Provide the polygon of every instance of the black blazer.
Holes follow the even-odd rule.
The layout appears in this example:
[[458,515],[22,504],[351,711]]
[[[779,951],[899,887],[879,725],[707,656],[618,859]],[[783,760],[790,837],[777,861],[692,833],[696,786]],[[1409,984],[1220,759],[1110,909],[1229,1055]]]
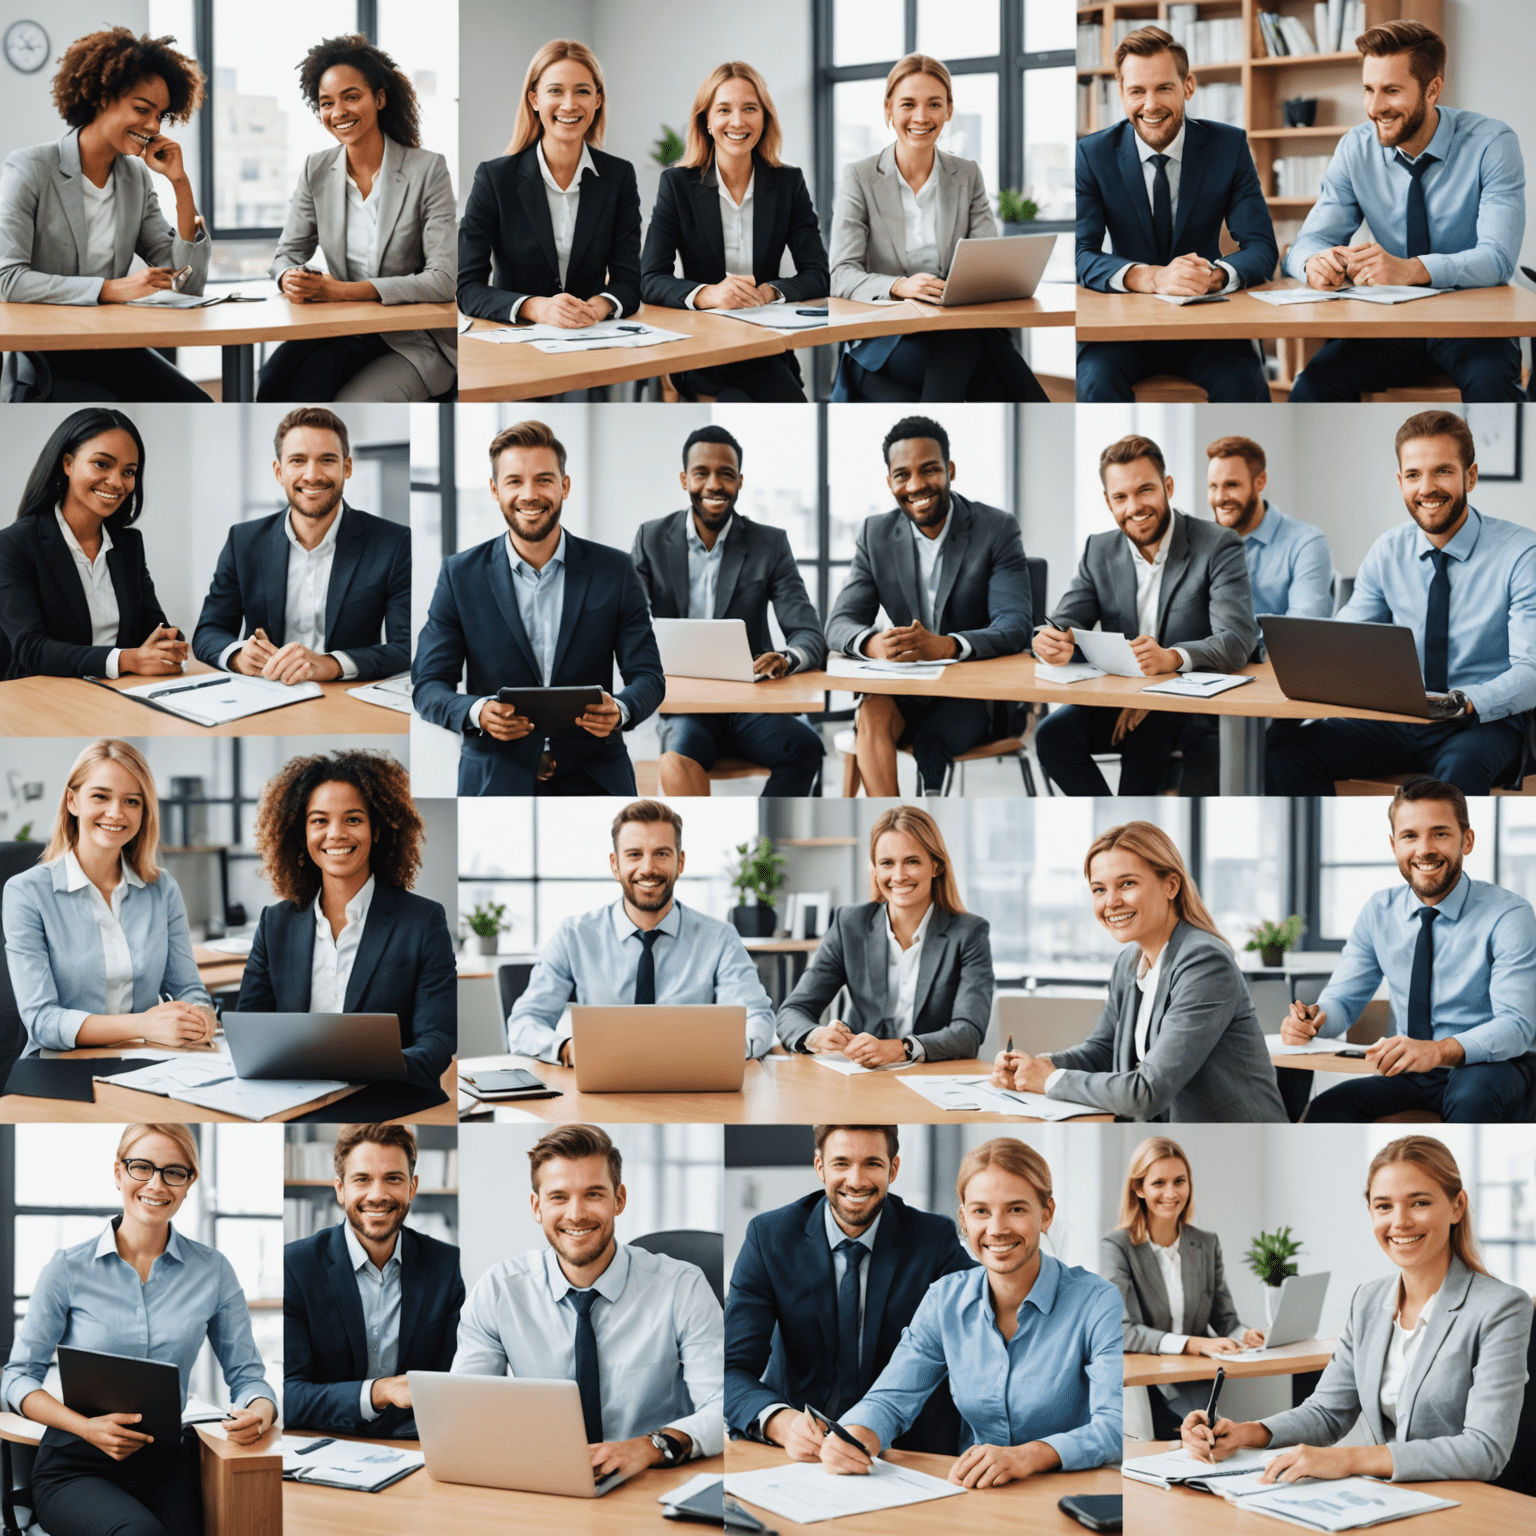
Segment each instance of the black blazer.
[[[407,1073],[412,1082],[436,1088],[457,1047],[457,976],[452,939],[441,904],[393,886],[378,877],[344,998],[344,1011],[398,1014]],[[263,908],[240,989],[238,1007],[243,1012],[309,1012],[315,926],[313,903],[300,907],[287,899]]]
[[[404,673],[410,665],[411,543],[409,528],[343,504],[326,601],[324,649],[346,651],[358,668],[359,681]],[[287,564],[291,548],[283,523],[289,514],[286,507],[278,513],[231,527],[191,643],[195,656],[214,667],[226,648],[262,627],[276,646],[284,644]]]
[[[641,260],[641,292],[646,303],[682,308],[694,286],[720,282],[727,276],[716,165],[705,168],[673,167],[662,174]],[[770,166],[754,152],[753,217],[753,281],[773,284],[790,303],[827,296],[830,289],[829,263],[816,214],[801,171],[793,166]],[[797,269],[792,277],[780,278],[779,272],[786,245]],[[674,258],[681,252],[684,277],[674,277]]]
[[[341,1223],[284,1246],[284,1415],[287,1426],[325,1433],[359,1434],[380,1438],[415,1438],[417,1432],[411,1410],[389,1406],[374,1420],[364,1420],[360,1407],[362,1383],[368,1379],[368,1354],[364,1315]],[[401,1297],[396,1375],[412,1370],[449,1371],[454,1357],[459,1316],[465,1296],[458,1249],[406,1226],[399,1233]]]
[[479,164],[459,227],[457,302],[462,313],[506,323],[514,305],[525,296],[552,296],[564,290],[585,301],[605,290],[620,302],[622,314],[632,314],[640,305],[640,208],[634,167],[628,162],[588,146],[597,175],[582,173],[581,195],[565,284],[561,284],[545,187],[538,164],[536,144],[518,153]]
[[[49,513],[21,518],[0,531],[0,648],[4,677],[101,675],[112,647],[93,645],[89,611],[77,567],[55,517]],[[106,558],[119,609],[118,647],[138,647],[166,619],[145,562],[141,532],[131,527],[109,532],[113,545]]]

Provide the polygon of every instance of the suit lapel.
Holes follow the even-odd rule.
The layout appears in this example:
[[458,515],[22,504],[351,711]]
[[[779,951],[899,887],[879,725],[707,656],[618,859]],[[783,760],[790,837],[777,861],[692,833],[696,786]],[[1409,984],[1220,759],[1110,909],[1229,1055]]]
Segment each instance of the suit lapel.
[[1110,579],[1115,609],[1129,639],[1133,638],[1138,630],[1137,607],[1137,576],[1133,562],[1142,557],[1133,553],[1125,535],[1117,532],[1110,554]]
[[379,173],[380,183],[378,187],[379,202],[376,217],[376,233],[375,258],[377,269],[381,274],[384,268],[383,253],[391,236],[403,205],[406,181],[403,163],[404,149],[386,137],[384,159]]
[[282,978],[283,990],[274,989],[278,1007],[283,1010],[291,1002],[293,1012],[308,1012],[311,1000],[312,970],[315,936],[315,911],[313,902],[301,908],[282,905],[269,909],[285,929],[278,942],[269,948],[269,953],[281,955],[286,967]]
[[106,556],[108,571],[118,606],[119,618],[118,644],[135,644],[144,636],[138,621],[138,591],[129,584],[123,552],[119,545],[114,544]]
[[714,267],[723,273],[725,269],[725,254],[722,213],[720,208],[718,174],[717,168],[712,164],[704,178],[687,177],[686,182],[697,226],[708,245]]
[[337,145],[321,175],[323,195],[316,199],[316,221],[317,237],[328,266],[334,274],[347,273],[347,280],[359,280],[364,275],[351,272],[346,259],[346,220],[348,208],[345,146]]
[[[937,151],[933,174],[941,177],[936,194],[938,201],[936,225],[940,232],[940,265],[947,271],[959,240],[967,236],[969,229],[969,206],[963,206],[959,186],[959,163]],[[944,258],[943,252],[949,252],[948,258]]]
[[755,281],[772,281],[778,274],[778,262],[774,260],[775,233],[777,224],[778,185],[771,168],[760,162],[755,162],[754,176],[753,251],[753,273]]
[[861,1394],[869,1389],[875,1374],[873,1367],[877,1353],[881,1319],[898,1263],[900,1248],[900,1213],[892,1198],[887,1197],[873,1251],[868,1261],[861,1340],[859,1384]]
[[916,1034],[916,1021],[921,1015],[943,956],[950,942],[951,914],[935,909],[930,919],[928,932],[924,939],[919,959],[913,1007],[913,1029]]
[[801,1273],[808,1283],[825,1346],[825,1358],[832,1366],[834,1374],[837,1355],[836,1283],[831,1251],[827,1243],[822,1201],[813,1205],[802,1234],[801,1253]]
[[1175,217],[1172,252],[1175,256],[1183,249],[1181,241],[1192,210],[1200,195],[1206,164],[1205,142],[1208,136],[1203,124],[1197,121],[1186,119],[1186,132],[1184,150],[1181,160],[1177,211]]
[[511,571],[506,552],[506,535],[491,541],[487,548],[487,577],[496,606],[509,630],[513,641],[532,676],[537,679],[540,675],[540,669],[521,617],[513,587]]
[[[136,250],[142,210],[136,197],[137,189],[132,182],[131,175],[120,158],[114,160],[110,174],[114,188],[114,271],[127,272]],[[123,169],[119,175],[119,164]]]
[[[1356,1368],[1356,1383],[1360,1401],[1374,1441],[1379,1444],[1385,1438],[1379,1390],[1392,1337],[1393,1315],[1382,1306],[1373,1304],[1367,1318],[1357,1355]],[[1401,1409],[1404,1397],[1400,1391],[1399,1404]]]
[[376,879],[374,891],[344,998],[344,1010],[348,1012],[361,1011],[360,1004],[368,983],[393,934],[399,894],[395,888]]
[[55,517],[45,514],[36,520],[44,560],[59,585],[72,619],[89,642],[92,630],[89,607],[74,559]]
[[746,527],[739,516],[733,513],[716,583],[713,617],[722,617],[726,615],[748,553]]
[[581,190],[568,267],[568,280],[574,274],[583,253],[591,247],[608,198],[608,187],[594,169],[580,172]]
[[58,147],[60,162],[56,175],[58,194],[68,220],[77,251],[77,272],[83,271],[86,259],[88,238],[77,130],[73,130],[59,140]]
[[400,1255],[401,1306],[396,1363],[396,1373],[404,1373],[408,1368],[409,1345],[412,1341],[424,1298],[425,1282],[420,1239],[411,1227],[402,1227],[399,1232],[397,1251]]
[[1176,1332],[1185,1332],[1185,1319],[1199,1317],[1202,1302],[1209,1303],[1210,1297],[1203,1294],[1203,1255],[1185,1230],[1180,1246],[1180,1271],[1184,1300],[1185,1318],[1172,1318],[1172,1329]]
[[1163,1314],[1171,1318],[1170,1331],[1181,1331],[1181,1319],[1172,1318],[1171,1302],[1162,1274],[1162,1267],[1157,1259],[1153,1244],[1149,1239],[1145,1243],[1133,1246],[1132,1252],[1136,1257],[1141,1289],[1148,1294],[1149,1299],[1160,1305]]
[[875,208],[885,223],[887,236],[896,251],[901,252],[901,267],[905,270],[907,259],[905,239],[905,219],[901,203],[900,176],[896,166],[894,146],[888,146],[881,154],[877,163],[877,176],[874,193]]
[[549,683],[554,686],[578,623],[584,611],[586,591],[590,581],[590,573],[581,542],[567,533],[565,547],[565,569],[561,619]]
[[[266,629],[270,640],[277,648],[285,643],[287,569],[290,547],[285,524],[291,514],[286,505],[272,523],[263,542],[262,561],[266,605]],[[258,625],[252,622],[247,625],[252,633]]]
[[665,572],[679,617],[689,617],[690,588],[688,564],[687,529],[692,510],[684,509],[662,532],[665,561]]
[[919,567],[912,529],[906,514],[898,509],[893,526],[894,545],[892,562],[897,576],[899,589],[908,606],[909,613],[908,622],[919,620],[923,617],[919,582]]
[[1169,535],[1169,550],[1160,585],[1155,639],[1159,641],[1165,632],[1166,618],[1171,601],[1189,566],[1189,542],[1186,522],[1183,514],[1172,512]]
[[1126,190],[1128,204],[1137,222],[1142,238],[1141,248],[1155,255],[1156,243],[1151,221],[1150,206],[1142,164],[1136,145],[1136,133],[1127,122],[1123,127],[1116,156],[1117,164]]
[[1471,1283],[1471,1273],[1454,1258],[1453,1265],[1442,1285],[1435,1307],[1421,1325],[1425,1331],[1401,1386],[1398,1399],[1397,1430],[1399,1439],[1412,1438],[1407,1431],[1418,1391],[1432,1366],[1438,1352],[1450,1336]]
[[935,632],[943,632],[945,628],[944,618],[946,606],[966,557],[973,522],[969,503],[962,498],[952,495],[950,524],[941,557],[938,586],[933,617]]
[[1182,923],[1177,923],[1159,958],[1160,966],[1157,986],[1153,996],[1147,1031],[1146,1050],[1150,1051],[1159,1035],[1162,1016],[1166,1011],[1170,991],[1174,960],[1184,929]]
[[[538,241],[552,274],[558,275],[559,266],[550,214],[542,177],[539,170],[536,146],[531,146],[520,158],[519,169],[521,176],[519,195],[528,226]],[[581,200],[583,207],[590,201],[584,194]]]
[[335,631],[337,618],[348,588],[360,565],[365,543],[361,520],[344,502],[337,531],[337,543],[327,590],[325,616],[325,644],[329,649]]
[[364,1316],[355,1273],[350,1266],[350,1257],[342,1228],[338,1225],[332,1229],[328,1243],[327,1262],[328,1279],[341,1316],[344,1331],[353,1354],[354,1366],[360,1380],[367,1373],[368,1355]]

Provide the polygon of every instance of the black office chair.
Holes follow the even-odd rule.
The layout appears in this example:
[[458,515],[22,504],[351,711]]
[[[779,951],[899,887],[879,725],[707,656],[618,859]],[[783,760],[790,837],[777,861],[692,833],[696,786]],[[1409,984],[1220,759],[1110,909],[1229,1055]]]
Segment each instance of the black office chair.
[[[4,955],[4,935],[0,930],[0,1086],[8,1079],[11,1069],[26,1048],[27,1034],[19,1013]],[[6,881],[38,863],[44,846],[37,842],[9,842],[0,842],[0,895]]]
[[[5,1536],[26,1536],[27,1532],[39,1529],[35,1524],[31,1480],[37,1452],[37,1445],[6,1438],[0,1440],[0,1531]],[[18,1516],[17,1505],[24,1509],[25,1515]]]
[[1532,1407],[1533,1384],[1536,1380],[1536,1328],[1533,1329],[1527,1355],[1527,1380],[1513,1448],[1509,1461],[1499,1476],[1493,1480],[1493,1485],[1527,1496],[1536,1497],[1536,1407]]
[[706,1230],[690,1229],[675,1229],[652,1233],[632,1240],[631,1245],[651,1252],[665,1255],[701,1268],[722,1307],[724,1303],[723,1252],[723,1234]]
[[527,988],[534,966],[533,962],[509,962],[498,965],[496,975],[501,1015],[504,1024],[514,1004]]

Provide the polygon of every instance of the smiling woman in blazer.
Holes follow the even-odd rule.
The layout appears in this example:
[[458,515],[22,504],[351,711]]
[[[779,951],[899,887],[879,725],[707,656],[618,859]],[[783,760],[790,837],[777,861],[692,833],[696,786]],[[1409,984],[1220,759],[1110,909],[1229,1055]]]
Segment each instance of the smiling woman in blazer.
[[[870,832],[870,902],[837,908],[809,967],[780,1010],[776,1029],[785,1048],[809,1054],[837,1052],[866,1067],[905,1060],[974,1058],[990,1020],[994,981],[987,920],[964,912],[943,837],[933,818],[921,809],[897,805],[877,818]],[[849,996],[848,1017],[818,1026],[819,1016],[845,987]]]
[[456,1048],[456,966],[443,906],[410,890],[420,869],[425,827],[416,809],[405,768],[383,753],[340,749],[332,754],[292,759],[266,786],[257,815],[255,842],[265,876],[281,900],[262,909],[239,995],[240,1012],[396,1013],[408,1075],[418,1085],[436,1087]]
[[[181,293],[202,294],[212,247],[197,210],[179,142],[160,133],[165,120],[184,125],[203,102],[204,76],[195,63],[168,45],[173,39],[154,39],[117,27],[80,37],[65,51],[52,86],[53,101],[70,129],[59,141],[11,152],[0,175],[0,302],[89,306],[124,303],[171,289],[179,273]],[[12,401],[207,401],[211,398],[155,350],[111,348],[10,354],[0,395]],[[151,173],[166,178],[173,190],[177,217],[175,230],[164,220]],[[136,254],[148,265],[129,275]]]
[[507,154],[478,166],[460,226],[457,298],[462,313],[501,322],[520,320],[574,329],[633,312],[640,306],[640,208],[634,168],[629,162],[601,152],[606,111],[601,67],[590,49],[575,40],[555,40],[545,45],[529,65]]
[[[866,302],[901,298],[938,302],[960,238],[995,238],[998,232],[979,164],[937,150],[937,140],[954,112],[950,73],[940,61],[916,52],[897,62],[888,75],[883,111],[897,141],[872,156],[845,166],[835,205],[831,247],[833,296]],[[1047,401],[1047,396],[1003,329],[967,329],[869,338],[847,345],[832,396],[834,401]]]
[[[679,308],[728,310],[825,298],[829,289],[828,259],[802,171],[780,163],[781,128],[764,78],[748,63],[734,61],[720,64],[700,86],[689,121],[686,153],[680,164],[663,172],[642,256],[642,296],[645,302]],[[804,402],[800,368],[791,354],[721,365],[673,376],[685,390],[727,401]],[[786,247],[797,268],[790,278],[778,276]],[[684,276],[674,276],[674,262],[680,252]]]
[[[1279,1482],[1364,1476],[1402,1482],[1444,1480],[1493,1481],[1510,1460],[1524,1399],[1533,1300],[1524,1289],[1490,1277],[1479,1255],[1459,1169],[1450,1151],[1436,1138],[1411,1134],[1384,1147],[1370,1163],[1365,1194],[1373,1236],[1398,1273],[1361,1284],[1351,1299],[1346,1324],[1314,1393],[1301,1406],[1259,1421],[1238,1423],[1219,1418],[1213,1432],[1202,1409],[1184,1419],[1182,1443],[1198,1460],[1219,1461],[1240,1448],[1286,1447],[1265,1467],[1264,1479]],[[1361,1419],[1369,1444],[1339,1444]]]
[[1114,963],[1106,1005],[1089,1039],[1074,1048],[1038,1056],[1017,1052],[998,1054],[991,1079],[997,1085],[1083,1103],[1131,1120],[1280,1122],[1287,1120],[1272,1065],[1243,976],[1230,948],[1207,911],[1172,839],[1156,825],[1140,820],[1108,829],[1090,845],[1084,866],[1097,919],[1125,949]]
[[[310,154],[304,165],[270,272],[291,303],[376,301],[391,304],[451,302],[455,288],[455,202],[447,163],[442,155],[421,149],[416,92],[390,55],[355,33],[325,40],[310,50],[299,67],[301,93],[339,147]],[[453,389],[456,365],[456,332],[446,329],[293,340],[280,345],[262,370],[258,401],[426,401]],[[306,265],[318,247],[329,272],[314,272]]]

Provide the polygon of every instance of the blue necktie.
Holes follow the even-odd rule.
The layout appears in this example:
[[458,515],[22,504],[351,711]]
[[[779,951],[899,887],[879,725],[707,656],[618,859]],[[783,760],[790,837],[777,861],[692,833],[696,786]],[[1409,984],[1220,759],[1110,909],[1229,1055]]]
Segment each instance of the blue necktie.
[[1442,550],[1432,549],[1427,553],[1436,570],[1429,586],[1426,610],[1424,640],[1425,687],[1428,692],[1443,693],[1448,689],[1448,644],[1450,586],[1446,553]]
[[1407,1031],[1409,1038],[1419,1040],[1433,1039],[1431,1019],[1431,992],[1433,961],[1432,923],[1438,915],[1438,908],[1421,906],[1415,914],[1421,924],[1421,931],[1417,938],[1413,958],[1408,1003]]
[[855,1239],[846,1239],[837,1245],[835,1252],[844,1256],[846,1263],[838,1294],[838,1333],[837,1402],[834,1416],[840,1416],[860,1399],[859,1348],[859,1297],[860,1263],[868,1254],[867,1246]]
[[1411,163],[1399,150],[1396,157],[1411,177],[1407,201],[1405,244],[1405,256],[1410,259],[1428,254],[1432,251],[1426,202],[1422,179],[1429,166],[1437,161],[1435,156],[1423,155]]
[[642,951],[637,970],[634,999],[635,1005],[650,1005],[656,1003],[656,984],[653,948],[656,941],[660,936],[660,930],[641,931],[637,929],[634,935],[640,940]]
[[580,1396],[586,1435],[589,1444],[603,1441],[601,1401],[597,1346],[591,1312],[599,1293],[594,1289],[581,1290],[571,1289],[568,1293],[577,1311],[577,1323],[575,1335],[575,1374]]
[[1165,265],[1171,260],[1173,239],[1173,220],[1171,200],[1171,187],[1167,170],[1170,157],[1164,153],[1149,157],[1156,168],[1153,186],[1152,223],[1159,264]]

